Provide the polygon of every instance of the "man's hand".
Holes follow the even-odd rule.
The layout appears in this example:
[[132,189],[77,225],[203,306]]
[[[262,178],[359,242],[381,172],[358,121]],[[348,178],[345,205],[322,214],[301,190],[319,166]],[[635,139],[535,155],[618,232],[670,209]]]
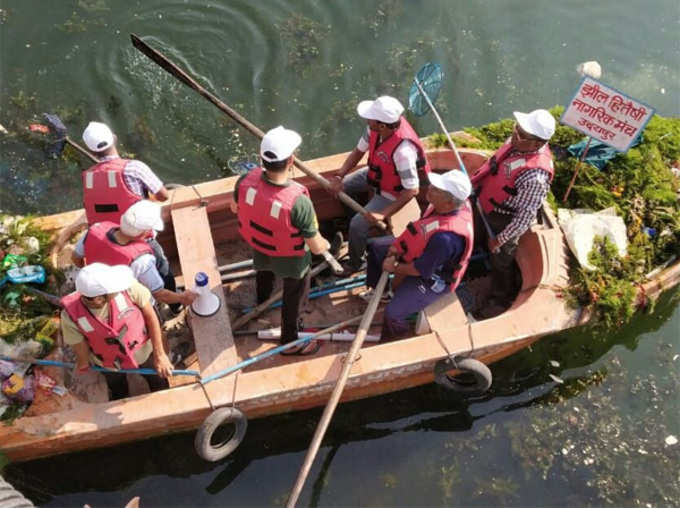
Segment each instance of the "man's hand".
[[392,273],[395,271],[396,267],[397,260],[396,255],[389,255],[384,258],[382,269],[385,271]]
[[235,214],[238,214],[238,203],[235,201],[231,201],[229,205],[230,207],[231,212]]
[[170,361],[167,355],[163,352],[157,353],[154,349],[153,356],[153,360],[154,366],[156,370],[161,377],[166,378],[172,376],[173,366]]
[[496,237],[488,239],[488,243],[489,251],[492,253],[498,253],[500,249],[501,245],[497,239],[497,237]]
[[375,225],[376,225],[380,222],[385,222],[385,216],[383,213],[377,212],[368,212],[366,216],[366,218],[370,224]]
[[180,298],[180,303],[181,303],[186,306],[190,305],[198,296],[198,294],[190,290],[188,290],[181,293],[178,293]]
[[342,179],[339,175],[331,178],[329,181],[331,188],[332,193],[336,196],[338,196],[336,195],[342,191],[343,191],[343,184]]

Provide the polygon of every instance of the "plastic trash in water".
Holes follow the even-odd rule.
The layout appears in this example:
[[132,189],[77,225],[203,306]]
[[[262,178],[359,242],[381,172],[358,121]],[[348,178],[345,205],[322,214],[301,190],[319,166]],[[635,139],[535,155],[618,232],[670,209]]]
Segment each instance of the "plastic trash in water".
[[643,230],[648,236],[648,237],[652,238],[657,235],[657,231],[655,228],[645,227],[644,226]]
[[5,396],[14,401],[29,402],[33,400],[35,395],[34,384],[34,377],[31,375],[24,377],[16,373],[14,373],[2,383],[2,391]]

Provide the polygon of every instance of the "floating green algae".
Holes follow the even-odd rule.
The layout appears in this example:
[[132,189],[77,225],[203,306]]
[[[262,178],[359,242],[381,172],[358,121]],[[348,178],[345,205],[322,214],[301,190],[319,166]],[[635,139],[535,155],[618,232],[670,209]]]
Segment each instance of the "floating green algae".
[[288,62],[295,69],[299,71],[306,71],[310,65],[318,59],[320,55],[320,47],[323,41],[327,38],[331,28],[301,14],[296,14],[292,15],[282,23],[277,25],[284,46],[288,52]]

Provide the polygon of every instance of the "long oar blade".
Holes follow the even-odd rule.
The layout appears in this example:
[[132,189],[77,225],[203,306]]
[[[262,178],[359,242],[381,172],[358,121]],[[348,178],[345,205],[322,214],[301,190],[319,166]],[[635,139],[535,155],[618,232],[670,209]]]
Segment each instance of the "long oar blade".
[[[203,96],[247,130],[260,139],[264,136],[264,132],[258,128],[206,89],[166,57],[156,50],[152,48],[134,34],[130,34],[133,45],[148,57],[172,75]],[[322,176],[313,171],[296,157],[294,161],[296,166],[304,173],[313,179],[329,192],[332,188],[331,184]],[[339,192],[337,197],[354,211],[368,217],[370,213],[344,192]],[[382,231],[387,230],[387,226],[383,221],[376,224]]]

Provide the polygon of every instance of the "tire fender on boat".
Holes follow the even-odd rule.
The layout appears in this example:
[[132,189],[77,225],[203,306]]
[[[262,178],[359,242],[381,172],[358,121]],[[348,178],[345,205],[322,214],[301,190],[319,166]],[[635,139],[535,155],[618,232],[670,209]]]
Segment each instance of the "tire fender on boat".
[[[234,407],[224,407],[215,410],[206,418],[199,428],[194,441],[195,449],[199,456],[205,460],[214,462],[226,457],[234,451],[242,441],[245,436],[247,429],[247,418],[241,411]],[[213,436],[218,428],[226,424],[232,424],[235,428],[233,433],[227,440],[217,444],[212,443]]]
[[[469,395],[478,395],[486,392],[492,384],[492,375],[490,370],[484,363],[472,358],[456,358],[455,362],[451,357],[437,361],[434,368],[435,380],[436,383],[446,388],[459,393]],[[465,374],[471,374],[474,379],[473,382],[462,381],[456,376],[451,376],[447,373],[452,370],[458,370]]]

